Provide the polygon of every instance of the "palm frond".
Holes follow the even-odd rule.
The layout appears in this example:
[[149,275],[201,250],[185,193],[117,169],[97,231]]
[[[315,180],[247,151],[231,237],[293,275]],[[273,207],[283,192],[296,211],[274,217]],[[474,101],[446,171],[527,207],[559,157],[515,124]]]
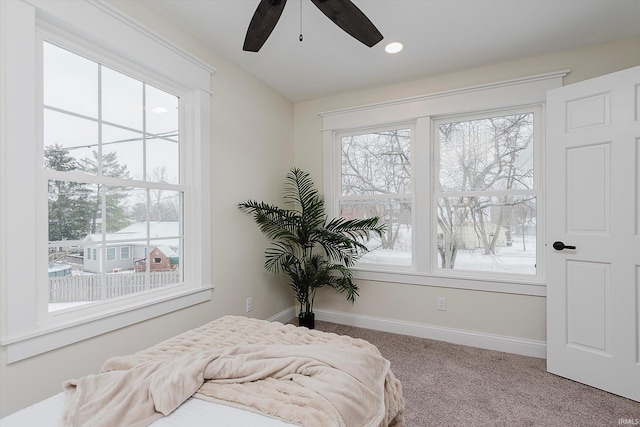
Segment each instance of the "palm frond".
[[284,200],[294,205],[300,212],[301,216],[305,218],[307,224],[316,223],[324,219],[324,197],[315,187],[315,185],[309,173],[293,167],[287,176],[283,196]]
[[295,211],[287,210],[261,202],[251,200],[238,204],[238,208],[244,212],[252,215],[256,223],[265,236],[271,239],[283,239],[287,240],[296,238],[296,232],[299,226],[300,220],[299,214]]
[[338,217],[333,219],[326,224],[325,228],[334,232],[344,234],[355,240],[361,240],[365,241],[369,239],[371,233],[382,236],[386,229],[386,224],[380,222],[379,217],[348,219],[342,217]]
[[329,257],[348,266],[352,266],[362,255],[366,254],[369,250],[365,243],[369,240],[371,233],[381,235],[386,228],[386,224],[380,224],[377,217],[363,219],[354,219],[350,220],[343,218],[336,218],[332,220],[324,227],[318,231],[318,243]]
[[337,273],[340,275],[332,275],[333,280],[328,284],[340,293],[347,293],[346,298],[350,303],[354,303],[356,296],[359,296],[358,292],[358,286],[352,280],[352,272],[348,267],[338,264],[332,264],[327,266],[327,271]]
[[296,247],[287,242],[277,241],[279,242],[272,242],[265,252],[265,262],[264,267],[266,271],[277,273],[281,271],[287,271],[287,267],[298,262],[298,254],[299,250],[296,250]]

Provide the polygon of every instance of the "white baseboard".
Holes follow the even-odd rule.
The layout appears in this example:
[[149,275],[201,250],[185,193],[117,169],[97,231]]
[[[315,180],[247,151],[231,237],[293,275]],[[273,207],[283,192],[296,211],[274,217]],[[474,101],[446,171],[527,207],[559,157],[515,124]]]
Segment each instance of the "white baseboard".
[[[321,309],[314,309],[317,320],[325,321],[352,326],[436,340],[516,354],[541,358],[546,358],[546,342],[457,329],[418,323],[408,322],[370,316],[354,314]],[[291,308],[290,312],[288,320],[295,316],[295,309]]]
[[267,319],[269,321],[276,321],[282,323],[286,323],[297,316],[296,314],[296,310],[294,306],[290,307],[290,308],[286,309]]

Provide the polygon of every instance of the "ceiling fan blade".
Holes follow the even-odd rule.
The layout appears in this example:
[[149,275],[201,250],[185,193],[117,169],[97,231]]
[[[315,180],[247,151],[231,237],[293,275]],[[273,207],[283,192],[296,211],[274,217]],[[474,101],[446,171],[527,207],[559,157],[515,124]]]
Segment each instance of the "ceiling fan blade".
[[250,22],[245,38],[243,49],[245,51],[258,52],[266,41],[275,27],[281,15],[287,0],[261,0]]
[[313,3],[332,21],[346,32],[369,47],[373,46],[383,39],[382,35],[375,26],[366,16],[362,11],[349,0],[312,0]]

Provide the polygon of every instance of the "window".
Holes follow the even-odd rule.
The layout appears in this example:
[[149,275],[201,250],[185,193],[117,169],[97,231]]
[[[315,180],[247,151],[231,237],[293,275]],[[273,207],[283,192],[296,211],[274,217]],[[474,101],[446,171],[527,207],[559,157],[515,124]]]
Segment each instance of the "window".
[[[536,108],[515,111],[432,119],[433,138],[415,143],[430,146],[433,156],[412,160],[412,125],[392,126],[372,131],[337,132],[335,139],[340,158],[337,181],[340,185],[335,197],[338,214],[344,217],[380,217],[388,227],[384,236],[370,240],[369,247],[373,250],[363,257],[360,264],[394,267],[413,266],[412,258],[435,259],[428,271],[451,275],[451,270],[536,276],[536,255],[537,183],[534,161],[538,135],[535,131],[538,114],[534,112]],[[412,242],[417,231],[412,206],[414,186],[417,196],[432,206],[431,214],[417,210],[417,216],[431,218],[432,244],[414,252]],[[428,185],[417,184],[411,167],[429,171],[435,184],[433,193]]]
[[[43,44],[43,161],[48,187],[49,271],[72,267],[70,276],[50,278],[49,311],[65,308],[70,304],[88,303],[151,289],[182,282],[181,274],[166,275],[135,268],[133,261],[115,264],[117,248],[105,245],[118,241],[135,245],[143,258],[142,248],[161,240],[177,253],[182,253],[182,218],[184,191],[180,186],[180,155],[181,151],[180,118],[180,97],[46,40]],[[84,244],[96,245],[98,249],[106,247],[105,263],[84,263],[72,257]],[[127,248],[121,249],[120,261],[131,259]],[[113,275],[113,268],[118,268],[118,276]]]
[[542,111],[547,90],[560,86],[566,71],[547,74],[384,103],[323,113],[324,186],[327,208],[331,215],[354,216],[380,216],[388,226],[388,233],[381,239],[372,239],[368,246],[374,250],[361,259],[354,273],[355,277],[371,280],[539,295],[544,295],[543,223],[542,218],[543,200],[540,182],[542,136],[543,132]]
[[116,259],[116,248],[114,247],[110,247],[106,248],[106,260],[109,261],[115,261]]
[[377,216],[385,222],[388,231],[380,238],[376,237],[371,239],[368,244],[371,249],[376,248],[360,260],[365,263],[411,266],[412,248],[412,186],[411,163],[412,126],[398,127],[373,131],[339,134],[336,139],[341,159],[340,181],[340,191],[337,197],[340,215],[349,218],[363,218]]
[[[210,187],[210,87],[213,68],[134,23],[114,8],[101,2],[76,2],[73,8],[65,8],[54,2],[0,2],[0,14],[5,24],[0,39],[0,73],[1,131],[0,204],[10,207],[0,223],[0,251],[5,255],[0,261],[6,298],[0,302],[5,322],[0,338],[7,364],[211,299]],[[68,276],[88,276],[96,283],[73,301],[51,302],[65,294],[52,285],[56,280],[68,287]],[[151,271],[148,255],[155,246],[164,248],[171,259],[164,271]],[[127,283],[121,289],[110,285],[114,273]],[[129,285],[132,277],[141,278],[139,290]],[[20,181],[20,187],[6,184]],[[36,254],[27,259],[23,253]]]
[[436,120],[434,124],[434,147],[437,159],[434,197],[432,203],[436,211],[434,215],[437,222],[436,238],[432,248],[437,254],[437,269],[443,269],[536,275],[537,174],[533,159],[538,138],[535,122],[537,114],[530,110],[524,110],[476,117],[460,117]]

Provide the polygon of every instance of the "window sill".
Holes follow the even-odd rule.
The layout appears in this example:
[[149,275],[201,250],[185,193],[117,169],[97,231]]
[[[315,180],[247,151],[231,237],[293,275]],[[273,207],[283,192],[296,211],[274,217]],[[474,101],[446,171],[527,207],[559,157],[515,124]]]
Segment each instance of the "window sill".
[[3,339],[0,344],[6,348],[7,363],[12,363],[102,334],[210,300],[212,294],[213,286],[184,290],[128,306],[119,310],[103,311],[97,314],[89,315],[82,319],[75,318],[71,321],[44,325],[37,330],[20,335]]
[[495,292],[536,296],[546,296],[546,283],[533,280],[526,280],[511,277],[502,279],[477,277],[453,277],[445,275],[438,275],[398,270],[392,271],[386,270],[384,271],[369,267],[367,268],[353,268],[353,277],[362,280],[437,287],[452,288],[469,290]]

